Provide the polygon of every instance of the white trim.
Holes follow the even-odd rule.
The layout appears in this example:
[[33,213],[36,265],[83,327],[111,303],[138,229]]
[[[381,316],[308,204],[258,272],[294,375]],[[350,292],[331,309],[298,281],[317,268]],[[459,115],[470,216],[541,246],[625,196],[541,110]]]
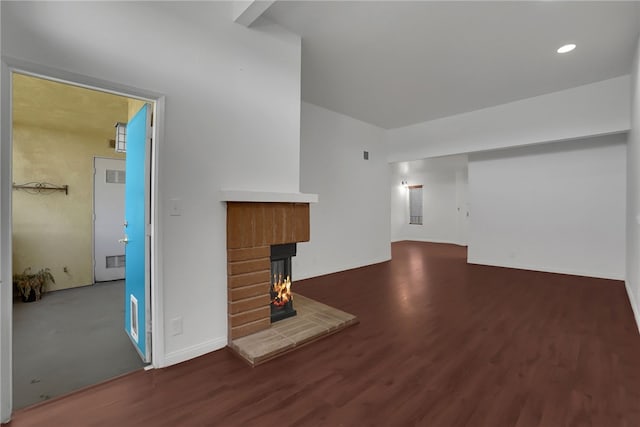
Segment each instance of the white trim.
[[296,193],[266,192],[258,191],[230,190],[223,190],[219,192],[221,201],[242,202],[273,202],[306,203],[318,203],[318,194]]
[[12,202],[12,126],[8,125],[12,121],[11,102],[11,73],[7,63],[3,60],[0,64],[0,199],[0,422],[7,422],[11,419],[12,405],[12,300],[12,250],[11,246],[12,226],[11,222]]
[[165,356],[164,363],[162,367],[166,367],[183,362],[226,347],[228,340],[226,336],[220,337],[183,349],[169,353]]
[[640,309],[638,305],[634,295],[629,285],[628,281],[625,281],[625,287],[628,297],[634,316],[639,333],[640,333]]
[[[9,57],[2,57],[0,112],[0,123],[11,124],[11,105],[12,73],[18,73],[131,98],[136,98],[155,104],[154,129],[154,145],[151,163],[151,195],[152,199],[151,214],[151,240],[152,334],[152,362],[154,367],[164,366],[164,340],[163,327],[164,311],[162,287],[161,253],[158,209],[163,200],[158,190],[158,167],[160,163],[164,136],[165,108],[165,97],[160,94],[62,70],[52,68]],[[11,216],[12,140],[11,136],[12,126],[0,126],[0,237],[4,236],[0,241],[0,333],[0,421],[5,422],[10,420],[12,408],[12,346],[11,342],[12,316],[11,254],[12,250],[11,234]]]
[[469,264],[473,264],[490,266],[510,268],[527,270],[560,274],[564,274],[578,276],[624,281],[626,277],[610,273],[609,274],[601,272],[576,270],[560,268],[551,268],[543,266],[513,263],[504,263],[504,264],[491,261],[487,261],[480,259],[468,257],[467,262]]
[[64,70],[57,69],[37,64],[14,57],[3,56],[4,60],[12,72],[65,84],[125,97],[130,98],[134,98],[149,102],[155,102],[165,95],[155,92],[149,91],[96,78],[90,77]]
[[164,293],[162,269],[162,242],[160,206],[162,206],[162,199],[159,191],[160,183],[158,172],[160,153],[163,152],[164,138],[165,108],[165,97],[161,96],[155,99],[153,121],[153,136],[151,158],[151,205],[150,209],[151,231],[151,284],[152,288],[151,297],[151,320],[152,324],[151,347],[151,362],[154,368],[163,367],[165,363],[164,328]]

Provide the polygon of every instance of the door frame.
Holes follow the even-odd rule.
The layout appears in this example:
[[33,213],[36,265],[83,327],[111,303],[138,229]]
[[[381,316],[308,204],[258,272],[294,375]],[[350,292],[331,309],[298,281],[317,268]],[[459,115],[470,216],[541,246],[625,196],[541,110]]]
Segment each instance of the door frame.
[[0,64],[0,422],[10,421],[13,406],[12,367],[12,300],[12,136],[13,132],[12,119],[12,75],[16,73],[127,97],[140,99],[151,103],[154,107],[153,144],[149,167],[151,184],[150,195],[150,237],[151,241],[149,254],[151,294],[151,366],[157,368],[165,366],[164,318],[163,303],[162,247],[161,218],[159,211],[163,197],[159,189],[160,183],[158,171],[164,151],[165,95],[141,88],[132,87],[83,75],[44,66],[9,57],[2,57]]

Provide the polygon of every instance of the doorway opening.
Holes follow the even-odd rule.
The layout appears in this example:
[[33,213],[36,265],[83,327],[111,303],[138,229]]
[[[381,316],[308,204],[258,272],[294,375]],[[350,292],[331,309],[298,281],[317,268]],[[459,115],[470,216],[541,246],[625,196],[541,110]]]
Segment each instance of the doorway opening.
[[459,154],[391,163],[391,229],[392,241],[408,240],[455,244],[467,247],[469,238],[470,208],[468,197],[468,154]]
[[[152,102],[29,75],[13,71],[12,76],[12,271],[15,279],[41,275],[42,298],[25,304],[20,297],[32,285],[14,280],[13,325],[13,408],[17,409],[142,368],[151,360],[151,240],[149,229],[151,222],[151,118],[155,107]],[[115,123],[135,123],[139,143],[131,143],[131,154],[115,150]],[[136,302],[135,313],[131,312],[133,298]]]

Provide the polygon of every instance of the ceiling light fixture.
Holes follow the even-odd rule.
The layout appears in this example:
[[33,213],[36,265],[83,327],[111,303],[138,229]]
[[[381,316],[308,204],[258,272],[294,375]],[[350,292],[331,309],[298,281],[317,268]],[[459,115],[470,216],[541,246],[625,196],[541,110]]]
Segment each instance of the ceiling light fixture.
[[566,53],[570,52],[576,48],[576,44],[572,44],[572,43],[570,44],[566,44],[557,49],[557,53]]

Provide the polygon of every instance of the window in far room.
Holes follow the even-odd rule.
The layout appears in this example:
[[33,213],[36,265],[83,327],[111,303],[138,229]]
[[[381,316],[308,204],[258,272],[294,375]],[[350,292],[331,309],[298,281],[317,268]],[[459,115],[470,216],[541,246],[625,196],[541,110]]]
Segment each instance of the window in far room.
[[409,220],[409,224],[413,224],[422,225],[423,211],[422,185],[414,185],[408,187],[409,191],[409,213],[410,217]]

